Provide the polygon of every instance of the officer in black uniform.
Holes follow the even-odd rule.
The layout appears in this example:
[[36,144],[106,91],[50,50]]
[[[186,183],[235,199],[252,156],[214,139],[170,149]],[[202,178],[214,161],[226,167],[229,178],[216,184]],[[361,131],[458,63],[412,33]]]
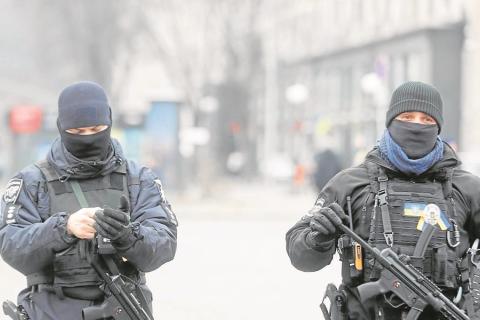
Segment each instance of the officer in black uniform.
[[0,241],[1,255],[4,261],[26,276],[28,287],[19,294],[18,302],[34,320],[82,319],[83,308],[103,303],[104,295],[98,286],[103,283],[90,264],[87,256],[99,250],[92,250],[92,240],[97,239],[112,256],[118,272],[138,283],[137,298],[151,310],[152,296],[145,283],[145,272],[150,272],[173,259],[176,250],[177,220],[163,193],[161,182],[151,170],[125,158],[119,143],[110,136],[112,122],[111,111],[107,97],[102,87],[92,82],[80,82],[68,86],[61,92],[58,103],[58,127],[60,136],[53,144],[45,160],[38,162],[23,169],[9,181],[1,202],[2,219],[0,229]]
[[[286,235],[287,251],[293,265],[301,271],[310,272],[320,270],[331,262],[337,248],[341,252],[342,268],[342,283],[339,292],[344,303],[340,306],[344,319],[400,319],[406,311],[404,306],[392,306],[400,301],[387,302],[384,295],[380,295],[364,304],[360,303],[355,287],[363,283],[377,280],[379,276],[378,265],[367,252],[353,256],[347,257],[346,252],[352,252],[332,222],[339,219],[337,211],[351,212],[354,231],[373,246],[381,250],[390,247],[399,254],[412,255],[426,220],[435,226],[435,232],[423,257],[410,260],[413,264],[436,283],[448,297],[461,299],[460,304],[472,306],[469,294],[469,268],[465,256],[470,244],[480,234],[480,178],[459,168],[460,162],[452,148],[439,137],[443,123],[441,95],[433,86],[419,82],[406,82],[394,91],[386,117],[386,129],[377,146],[369,153],[361,165],[344,170],[331,179],[320,193],[313,209],[291,228]],[[440,317],[430,309],[426,309],[420,319],[436,319]],[[329,205],[337,202],[339,207]]]

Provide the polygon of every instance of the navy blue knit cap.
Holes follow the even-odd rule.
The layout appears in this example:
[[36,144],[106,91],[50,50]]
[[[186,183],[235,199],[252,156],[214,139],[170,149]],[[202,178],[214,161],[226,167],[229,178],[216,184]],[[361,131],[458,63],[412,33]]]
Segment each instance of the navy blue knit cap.
[[100,125],[106,125],[111,126],[112,122],[111,115],[111,111],[106,93],[102,87],[96,83],[87,81],[81,81],[68,86],[62,90],[58,100],[58,124],[60,130],[64,130],[74,128],[88,127]]

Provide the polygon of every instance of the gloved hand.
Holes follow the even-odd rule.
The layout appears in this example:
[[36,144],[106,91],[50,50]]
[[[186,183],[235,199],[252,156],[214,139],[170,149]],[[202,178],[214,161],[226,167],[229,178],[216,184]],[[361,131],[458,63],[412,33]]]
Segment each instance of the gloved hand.
[[98,210],[95,214],[94,218],[95,222],[95,228],[98,233],[102,236],[109,239],[113,242],[117,241],[121,241],[129,236],[132,232],[132,228],[130,224],[129,206],[127,198],[123,195],[120,200],[121,204],[119,209],[115,209],[106,207],[102,210]]
[[314,247],[321,246],[325,246],[330,247],[338,232],[336,225],[344,223],[341,221],[346,218],[346,216],[342,208],[336,203],[332,203],[327,207],[314,206],[309,212],[311,216],[310,225],[309,224],[311,231],[307,235],[306,239],[308,244]]

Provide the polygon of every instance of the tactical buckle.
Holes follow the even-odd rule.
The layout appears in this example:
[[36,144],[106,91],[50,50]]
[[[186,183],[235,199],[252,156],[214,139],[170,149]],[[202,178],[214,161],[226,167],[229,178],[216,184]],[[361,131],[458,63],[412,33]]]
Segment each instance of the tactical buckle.
[[[352,242],[351,241],[348,235],[343,235],[339,237],[337,241],[337,250],[340,256],[342,256],[344,251],[344,249],[348,247],[348,243]],[[347,242],[347,246],[346,244]]]
[[394,246],[393,245],[393,232],[384,232],[383,234],[387,245],[390,247]]
[[377,178],[378,182],[387,182],[388,180],[388,178],[386,177],[379,177]]
[[447,230],[447,237],[446,235],[447,240],[447,244],[452,248],[456,248],[460,243],[461,238],[460,233],[460,231],[457,224],[456,225],[456,221],[452,219],[450,219],[450,222],[452,226],[452,228]]
[[339,237],[337,241],[337,249],[340,256],[343,255],[343,247],[344,249],[343,241],[342,237]]
[[385,190],[380,190],[377,195],[377,196],[379,203],[380,206],[387,205],[388,203],[387,198],[388,200],[387,194]]
[[479,244],[479,239],[477,238],[474,242],[471,248],[468,249],[467,253],[470,254],[471,263],[480,269],[480,260],[477,258],[476,260],[475,258],[480,255],[478,253],[480,250],[479,248],[478,250]]

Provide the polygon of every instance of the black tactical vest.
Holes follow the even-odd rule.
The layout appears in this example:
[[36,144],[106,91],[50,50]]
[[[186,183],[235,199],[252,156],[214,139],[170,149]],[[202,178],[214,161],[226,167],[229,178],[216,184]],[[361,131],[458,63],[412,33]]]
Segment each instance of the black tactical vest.
[[[419,269],[441,287],[448,289],[458,288],[466,280],[461,277],[463,269],[461,256],[465,253],[457,247],[460,243],[468,244],[468,238],[465,231],[461,227],[464,221],[458,221],[455,210],[455,205],[452,194],[452,179],[453,169],[446,170],[442,179],[431,179],[419,181],[407,180],[399,175],[387,176],[384,169],[373,163],[367,162],[367,167],[371,183],[371,188],[376,195],[375,202],[370,221],[370,232],[368,240],[371,245],[381,250],[389,246],[399,254],[405,254],[411,257],[418,242],[425,219],[421,216],[430,208],[434,208],[437,214],[435,219],[436,223],[434,233],[425,253],[424,257],[410,260],[412,264]],[[364,261],[365,268],[363,277],[365,282],[377,280],[379,276],[379,270],[370,254],[366,251]]]
[[[57,289],[61,289],[61,293],[76,298],[94,300],[104,295],[98,287],[102,282],[82,252],[86,243],[85,240],[80,240],[62,252],[56,254],[53,264],[40,273],[29,275],[27,279],[28,286],[44,283],[51,284]],[[89,179],[80,179],[76,180],[89,207],[101,207],[108,206],[117,209],[120,205],[120,198],[124,194],[129,200],[126,163],[124,161],[116,170],[107,175]],[[73,189],[71,181],[63,181],[53,167],[46,161],[41,161],[35,164],[42,172],[46,180],[50,202],[50,215],[60,212],[72,213],[78,211],[82,207]]]

